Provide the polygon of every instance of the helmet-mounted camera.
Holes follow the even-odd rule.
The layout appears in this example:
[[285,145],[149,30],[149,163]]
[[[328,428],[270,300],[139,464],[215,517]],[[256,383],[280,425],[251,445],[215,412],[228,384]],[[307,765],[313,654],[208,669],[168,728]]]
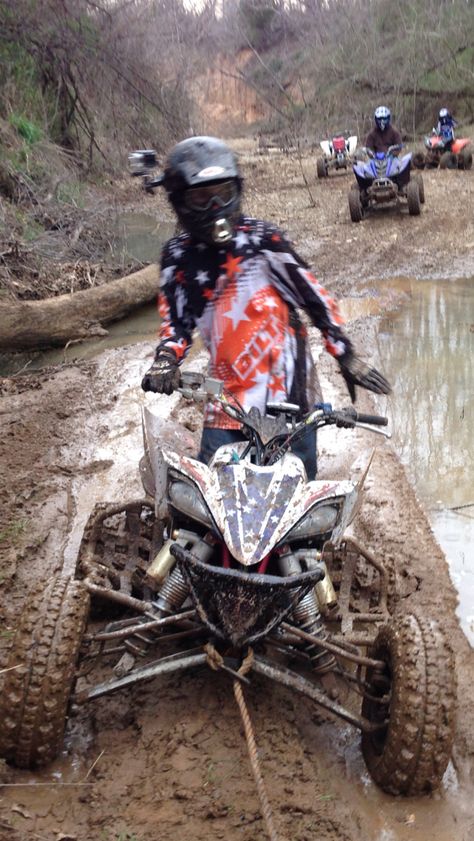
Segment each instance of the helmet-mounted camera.
[[155,169],[158,164],[157,154],[155,150],[148,149],[146,150],[136,150],[128,155],[128,166],[130,174],[135,177],[142,177],[143,181],[143,186],[146,192],[153,192],[153,187],[160,186],[163,182],[163,175],[158,175],[152,176],[150,173]]
[[136,150],[128,155],[128,163],[130,174],[133,176],[142,176],[157,166],[157,153],[153,150]]

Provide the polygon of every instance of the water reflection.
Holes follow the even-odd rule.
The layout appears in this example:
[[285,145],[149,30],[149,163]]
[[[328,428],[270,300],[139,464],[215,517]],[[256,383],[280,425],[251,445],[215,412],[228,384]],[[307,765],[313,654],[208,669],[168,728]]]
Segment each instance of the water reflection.
[[157,341],[158,335],[159,319],[156,302],[139,308],[126,318],[107,326],[107,335],[68,344],[65,348],[34,352],[27,352],[12,354],[0,354],[0,376],[11,376],[16,374],[20,371],[31,372],[39,370],[45,367],[69,363],[78,360],[85,360],[94,358],[109,348],[125,346],[145,341]]
[[[148,304],[138,309],[126,318],[112,324],[107,324],[107,336],[68,343],[64,349],[59,349],[14,353],[0,353],[0,376],[12,376],[22,371],[29,372],[35,371],[47,366],[69,363],[75,360],[91,359],[110,347],[116,347],[142,341],[154,340],[157,336],[159,323],[156,304]],[[110,244],[110,254],[103,256],[104,261],[109,260],[115,265],[119,262],[127,263],[131,258],[145,263],[158,262],[162,246],[166,240],[174,234],[176,229],[175,223],[159,220],[150,214],[130,211],[117,214],[115,236]]]
[[380,353],[385,373],[393,384],[396,397],[392,402],[394,443],[416,486],[418,494],[433,512],[432,523],[436,536],[447,556],[453,579],[460,591],[460,611],[464,629],[474,644],[472,607],[474,594],[474,559],[472,549],[474,538],[474,362],[474,280],[425,282],[402,280],[400,285],[410,293],[410,304],[382,322],[380,332]]
[[175,233],[175,222],[158,221],[154,216],[143,212],[127,211],[117,215],[116,235],[111,247],[114,260],[120,259],[124,260],[132,258],[145,263],[158,262],[161,249],[164,242]]

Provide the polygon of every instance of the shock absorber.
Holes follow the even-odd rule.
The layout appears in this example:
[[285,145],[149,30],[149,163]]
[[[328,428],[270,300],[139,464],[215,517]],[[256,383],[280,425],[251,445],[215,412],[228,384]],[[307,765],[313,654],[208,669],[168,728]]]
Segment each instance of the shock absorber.
[[[312,588],[293,609],[293,617],[296,624],[307,633],[323,641],[327,639],[328,634],[322,620],[315,588]],[[334,667],[336,662],[333,654],[321,648],[315,643],[307,642],[304,647],[311,660],[313,668],[316,672],[321,673],[329,671]],[[293,553],[289,546],[285,546],[279,558],[279,564],[280,570],[284,576],[301,574],[303,570],[299,554],[303,558],[305,554],[303,550]]]
[[164,616],[172,614],[182,606],[188,594],[189,588],[179,567],[175,566],[164,583],[157,597],[153,602],[153,606]]
[[[189,592],[188,586],[178,565],[175,565],[164,582],[153,605],[165,616],[172,614],[182,606]],[[192,532],[182,529],[173,533],[174,541],[168,541],[160,552],[166,553],[166,559],[171,558],[168,568],[176,561],[169,551],[169,545],[174,542],[189,549],[198,560],[205,562],[210,558],[214,549],[214,541],[211,535],[207,535],[203,538]],[[153,568],[158,569],[160,565],[156,558],[147,572],[153,576]]]
[[[329,636],[322,620],[316,596],[313,588],[294,608],[293,614],[296,624],[307,633],[324,641]],[[305,647],[306,653],[310,656],[313,669],[320,674],[330,670],[335,666],[336,662],[333,654],[321,648],[315,643],[308,642]]]
[[[172,539],[167,540],[147,569],[147,574],[158,582],[164,582],[153,604],[157,614],[157,618],[163,618],[174,614],[184,603],[190,591],[178,564],[173,567],[175,560],[169,551],[172,543],[176,542],[185,547],[189,548],[198,559],[205,562],[209,559],[214,549],[212,536],[202,538],[198,535],[192,532],[181,529],[173,532]],[[143,631],[138,631],[126,639],[124,645],[127,650],[113,671],[121,677],[133,668],[136,657],[145,655],[150,647],[160,635],[160,629],[153,629],[147,630],[145,626]]]

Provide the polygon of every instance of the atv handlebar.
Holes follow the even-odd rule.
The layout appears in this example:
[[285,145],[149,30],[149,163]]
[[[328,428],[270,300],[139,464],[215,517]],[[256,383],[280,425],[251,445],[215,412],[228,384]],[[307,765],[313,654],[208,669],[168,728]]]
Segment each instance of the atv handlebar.
[[380,427],[388,425],[388,418],[384,416],[371,415],[356,412],[352,406],[336,410],[333,410],[331,404],[327,404],[323,410],[318,409],[310,414],[297,426],[315,424],[317,428],[333,424],[339,427],[348,428],[358,427],[368,429],[373,432],[381,434],[387,437],[391,437],[390,433],[384,432],[379,429],[374,429],[371,427]]
[[[388,147],[386,154],[388,156],[393,156],[398,154],[403,148],[403,144],[395,144]],[[369,147],[362,147],[362,151],[370,158],[374,158],[377,154]]]
[[334,425],[345,428],[362,427],[391,438],[390,433],[372,427],[388,426],[387,417],[356,412],[352,406],[338,410],[333,410],[331,404],[321,404],[297,421],[299,406],[285,402],[268,404],[273,417],[266,416],[262,417],[258,411],[252,410],[246,412],[233,395],[225,390],[222,381],[189,371],[181,373],[181,384],[178,390],[183,396],[196,402],[214,401],[218,403],[226,414],[262,438],[287,439],[298,437],[310,426],[320,427]]

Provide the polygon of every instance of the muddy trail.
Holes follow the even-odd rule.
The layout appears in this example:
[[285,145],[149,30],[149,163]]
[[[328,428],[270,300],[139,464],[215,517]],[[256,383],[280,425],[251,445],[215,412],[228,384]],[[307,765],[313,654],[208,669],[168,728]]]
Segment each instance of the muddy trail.
[[[362,758],[358,732],[317,709],[308,700],[255,676],[245,692],[257,739],[262,770],[281,841],[426,841],[469,841],[474,835],[472,800],[474,788],[474,656],[455,615],[457,599],[444,556],[390,443],[362,431],[343,430],[336,438],[319,439],[320,477],[346,474],[348,466],[367,447],[377,446],[362,508],[352,529],[372,553],[395,564],[400,611],[416,612],[439,620],[451,641],[456,657],[458,711],[454,752],[440,790],[426,797],[396,798],[383,794],[371,781]],[[161,678],[95,701],[69,719],[63,753],[41,772],[22,771],[0,764],[0,838],[11,841],[141,841],[188,840],[260,841],[266,837],[230,676],[205,669]],[[199,434],[199,419],[177,397],[144,396],[138,385],[153,353],[153,341],[107,351],[94,360],[1,379],[0,571],[2,665],[7,661],[9,643],[28,595],[57,572],[74,572],[82,530],[96,501],[121,501],[142,495],[138,465],[142,449],[140,406],[159,400],[163,412],[184,426],[195,443]],[[397,306],[398,298],[389,285],[391,277],[454,278],[474,275],[473,172],[429,172],[425,174],[426,203],[420,217],[410,218],[405,211],[380,211],[356,226],[350,222],[347,199],[351,176],[338,174],[318,183],[313,158],[301,161],[309,192],[298,159],[278,154],[258,155],[247,141],[236,141],[245,176],[246,211],[272,219],[287,230],[323,282],[338,296],[368,300],[367,312],[379,314]],[[348,402],[333,362],[321,349],[320,336],[313,338],[324,396],[335,404]],[[383,370],[377,351],[377,319],[373,314],[351,321],[347,330],[366,355]],[[359,410],[389,414],[397,394],[378,402],[366,394],[360,396]],[[147,198],[147,210],[159,218],[170,218],[162,196]]]

